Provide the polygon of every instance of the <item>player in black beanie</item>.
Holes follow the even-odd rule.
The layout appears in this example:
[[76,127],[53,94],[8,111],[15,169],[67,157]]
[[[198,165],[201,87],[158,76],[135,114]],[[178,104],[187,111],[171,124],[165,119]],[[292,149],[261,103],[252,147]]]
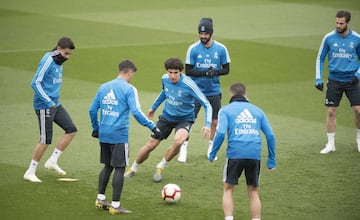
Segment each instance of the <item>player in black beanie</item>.
[[211,18],[202,18],[200,21],[198,28],[198,31],[199,33],[204,32],[209,33],[211,36],[213,33],[213,22]]

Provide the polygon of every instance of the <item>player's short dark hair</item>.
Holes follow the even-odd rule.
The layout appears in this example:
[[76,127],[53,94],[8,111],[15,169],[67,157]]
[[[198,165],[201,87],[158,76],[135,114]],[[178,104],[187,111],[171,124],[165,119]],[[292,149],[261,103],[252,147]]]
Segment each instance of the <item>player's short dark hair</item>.
[[127,71],[132,70],[134,72],[138,71],[137,70],[137,68],[135,64],[131,61],[127,59],[122,61],[121,61],[118,67],[119,68],[119,72],[129,72]]
[[184,69],[184,65],[182,61],[178,58],[169,58],[169,59],[165,61],[164,66],[166,70],[173,69],[182,71]]
[[57,47],[59,47],[63,49],[67,48],[71,49],[75,49],[75,46],[72,40],[68,37],[63,37],[59,39],[57,43]]
[[244,84],[239,82],[232,84],[230,88],[230,92],[234,95],[243,95],[243,97],[246,93],[246,88]]
[[336,13],[336,18],[341,18],[345,17],[345,20],[347,24],[351,19],[351,13],[349,11],[341,10]]

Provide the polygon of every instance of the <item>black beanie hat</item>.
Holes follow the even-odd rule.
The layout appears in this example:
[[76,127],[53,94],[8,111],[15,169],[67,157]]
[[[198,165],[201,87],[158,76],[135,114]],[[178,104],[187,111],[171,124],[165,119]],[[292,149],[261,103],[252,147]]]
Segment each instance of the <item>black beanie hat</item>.
[[201,32],[205,32],[210,34],[211,36],[213,33],[213,26],[212,19],[210,18],[202,18],[200,21],[198,28],[198,32],[200,33]]

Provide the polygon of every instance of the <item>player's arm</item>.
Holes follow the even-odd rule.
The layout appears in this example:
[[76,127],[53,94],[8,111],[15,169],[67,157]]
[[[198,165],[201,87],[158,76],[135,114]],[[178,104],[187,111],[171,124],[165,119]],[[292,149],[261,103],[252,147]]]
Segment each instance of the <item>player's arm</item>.
[[141,109],[140,101],[139,101],[137,89],[135,87],[131,87],[133,88],[129,90],[128,98],[127,99],[127,103],[129,107],[132,114],[139,124],[140,124],[147,127],[151,130],[155,128],[155,124],[145,116]]
[[221,69],[219,70],[215,70],[215,74],[218,75],[227,75],[230,71],[230,63],[226,63],[228,64],[223,64]]
[[267,118],[264,113],[264,116],[261,123],[261,129],[263,132],[265,136],[267,143],[268,150],[267,167],[270,170],[274,170],[276,167],[276,145],[275,136],[269,122]]
[[154,101],[152,105],[150,110],[152,110],[152,112],[155,112],[156,110],[162,103],[163,102],[166,100],[166,95],[163,89],[158,96]]
[[194,82],[192,88],[194,95],[195,99],[204,107],[205,111],[205,126],[210,128],[212,121],[212,107],[210,103],[206,97],[200,90]]
[[31,86],[33,90],[40,99],[45,103],[46,103],[47,107],[50,108],[56,105],[45,91],[43,88],[43,80],[46,76],[48,73],[50,69],[50,65],[49,64],[52,60],[52,58],[50,57],[44,62],[42,62],[40,63],[35,75],[33,79],[32,78]]
[[98,137],[99,126],[98,117],[98,109],[100,108],[100,104],[99,97],[98,93],[97,93],[93,100],[92,104],[90,106],[89,110],[89,114],[93,131],[92,136],[95,137],[97,136]]
[[222,64],[222,68],[218,70],[216,70],[212,68],[210,68],[206,70],[196,70],[194,69],[194,65],[186,64],[185,69],[186,75],[191,76],[200,77],[204,77],[204,76],[208,77],[212,77],[220,75],[227,75],[230,71],[230,64],[228,63],[223,65]]
[[315,86],[318,90],[322,91],[323,89],[323,82],[322,78],[324,66],[325,58],[329,50],[326,41],[326,37],[324,37],[320,46],[317,57],[316,62],[316,67],[315,82]]
[[357,55],[358,59],[358,69],[356,73],[355,72],[355,76],[359,79],[360,79],[360,46],[358,46],[356,50]]
[[228,121],[226,115],[220,109],[218,116],[218,124],[216,132],[214,138],[212,150],[209,155],[208,159],[212,162],[215,159],[216,155],[220,148],[225,138],[226,131],[228,126]]
[[212,149],[208,157],[208,160],[211,162],[213,162],[216,157],[216,155],[220,148],[225,138],[225,133],[221,133],[217,131],[215,134],[214,138],[213,145]]
[[166,75],[165,73],[162,77],[162,89],[157,97],[154,101],[151,108],[150,109],[148,115],[151,114],[153,115],[156,110],[166,99],[166,95],[164,89],[164,76],[166,79]]
[[188,64],[186,64],[185,67],[185,71],[186,75],[196,77],[202,77],[206,76],[206,74],[207,70],[200,70],[194,69],[194,65]]

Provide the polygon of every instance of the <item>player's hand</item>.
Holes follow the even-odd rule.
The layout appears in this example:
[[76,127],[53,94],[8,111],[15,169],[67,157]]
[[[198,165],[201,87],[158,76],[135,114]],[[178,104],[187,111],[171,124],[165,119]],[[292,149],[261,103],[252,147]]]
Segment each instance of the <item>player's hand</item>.
[[159,128],[157,127],[156,127],[152,129],[151,132],[151,136],[156,139],[160,140],[161,138],[161,132]]
[[208,161],[209,159],[210,163],[212,163],[217,160],[214,159],[217,157],[213,158],[208,157]]
[[211,67],[205,72],[205,75],[210,78],[212,78],[217,75],[215,70]]
[[99,138],[98,131],[92,131],[92,132],[91,136],[95,138]]
[[154,115],[155,111],[151,109],[150,108],[147,114],[147,118],[148,116],[149,120],[153,120]]
[[321,84],[315,84],[315,86],[319,91],[323,91],[323,83],[319,83]]
[[318,91],[323,91],[323,83],[321,79],[316,79],[315,84],[316,89],[320,90]]
[[208,138],[210,138],[210,128],[206,126],[203,126],[201,131],[203,136],[203,137]]

